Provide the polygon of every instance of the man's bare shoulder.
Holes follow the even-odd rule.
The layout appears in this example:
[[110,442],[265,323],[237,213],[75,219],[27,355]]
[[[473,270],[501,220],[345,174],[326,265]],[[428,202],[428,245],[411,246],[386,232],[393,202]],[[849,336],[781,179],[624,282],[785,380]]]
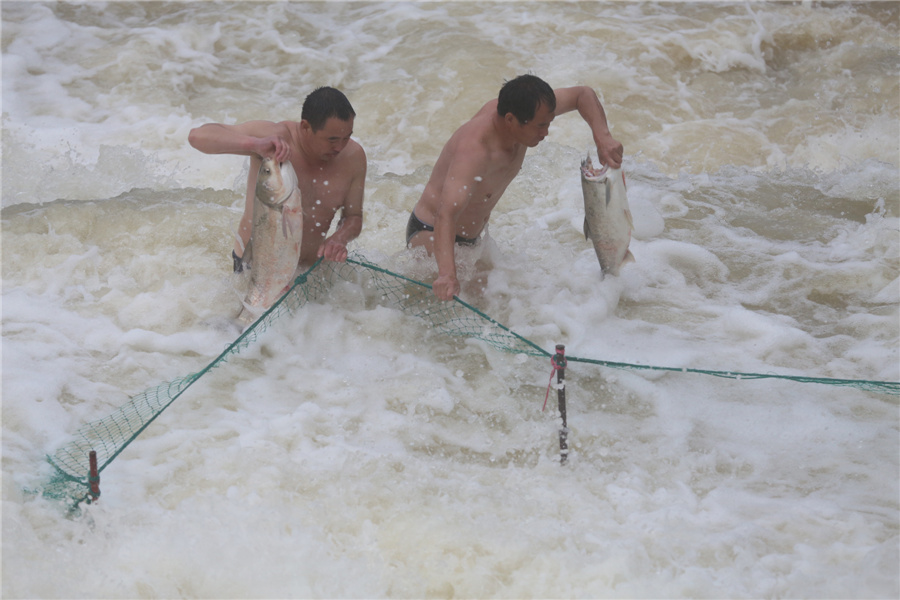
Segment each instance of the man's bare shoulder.
[[352,138],[338,156],[347,167],[349,171],[351,171],[354,176],[365,172],[367,165],[367,159],[366,154],[362,146]]
[[486,114],[491,114],[496,113],[498,101],[497,99],[492,99],[483,105],[479,110],[474,116],[473,118]]
[[458,128],[451,138],[456,153],[474,154],[479,155],[487,153],[490,139],[493,135],[492,112],[481,110],[468,121]]
[[265,127],[270,131],[269,135],[278,135],[287,139],[298,140],[300,139],[300,123],[296,121],[285,120],[287,121],[271,122],[268,126],[264,125],[260,126]]
[[292,122],[288,121],[279,122],[275,122],[264,120],[250,120],[234,126],[239,132],[249,135],[253,135],[257,137],[267,137],[273,135],[280,135],[284,137],[291,132],[290,126]]

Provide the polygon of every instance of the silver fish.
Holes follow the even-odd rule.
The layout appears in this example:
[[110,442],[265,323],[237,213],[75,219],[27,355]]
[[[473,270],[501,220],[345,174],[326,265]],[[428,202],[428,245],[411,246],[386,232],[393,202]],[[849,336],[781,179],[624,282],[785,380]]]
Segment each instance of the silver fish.
[[600,264],[602,273],[618,276],[621,265],[635,261],[628,247],[633,229],[633,223],[627,200],[624,172],[620,169],[610,169],[605,166],[599,169],[593,169],[590,154],[581,164],[581,179],[585,209],[584,232],[586,238],[591,240]]
[[238,320],[247,325],[257,318],[275,302],[288,288],[297,269],[301,250],[303,223],[301,197],[296,174],[290,162],[278,163],[273,158],[264,158],[257,176],[253,213],[251,239],[244,252],[245,262],[251,263],[249,285]]

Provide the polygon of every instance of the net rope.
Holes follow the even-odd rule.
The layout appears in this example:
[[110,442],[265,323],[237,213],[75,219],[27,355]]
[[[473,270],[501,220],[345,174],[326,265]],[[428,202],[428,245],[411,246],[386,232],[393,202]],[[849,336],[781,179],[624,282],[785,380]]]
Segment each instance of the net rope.
[[[47,483],[34,493],[65,501],[74,507],[84,501],[90,501],[89,454],[96,451],[99,474],[169,406],[200,378],[253,344],[286,314],[291,314],[308,303],[326,298],[336,281],[348,281],[379,292],[383,304],[400,310],[409,315],[422,319],[442,334],[479,339],[499,351],[551,359],[554,355],[511,330],[475,307],[458,298],[451,302],[438,301],[433,295],[430,285],[386,269],[355,253],[344,263],[324,262],[320,260],[296,278],[290,289],[201,371],[150,388],[134,396],[106,417],[85,424],[77,430],[71,441],[47,457],[54,470]],[[647,365],[584,358],[568,355],[566,360],[617,369],[646,370],[700,374],[737,380],[773,379],[851,387],[879,394],[900,395],[900,382],[893,382],[801,376],[770,373],[749,373]]]

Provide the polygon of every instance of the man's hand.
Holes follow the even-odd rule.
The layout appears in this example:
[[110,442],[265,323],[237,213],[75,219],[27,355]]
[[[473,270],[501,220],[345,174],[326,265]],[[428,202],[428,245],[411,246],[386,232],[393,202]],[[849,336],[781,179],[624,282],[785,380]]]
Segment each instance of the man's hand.
[[259,138],[255,151],[261,158],[271,158],[280,163],[286,162],[290,159],[291,153],[291,148],[287,141],[278,135],[274,135],[263,138]]
[[339,241],[335,240],[333,236],[326,240],[319,248],[317,252],[318,257],[323,257],[327,260],[337,262],[345,262],[348,256],[348,251],[346,245]]
[[596,139],[597,145],[598,157],[600,164],[605,165],[611,168],[620,168],[622,164],[624,149],[622,144],[617,141],[610,135]]
[[459,294],[460,290],[460,285],[456,275],[441,275],[433,282],[432,287],[433,292],[438,299],[446,301],[452,300],[454,296]]

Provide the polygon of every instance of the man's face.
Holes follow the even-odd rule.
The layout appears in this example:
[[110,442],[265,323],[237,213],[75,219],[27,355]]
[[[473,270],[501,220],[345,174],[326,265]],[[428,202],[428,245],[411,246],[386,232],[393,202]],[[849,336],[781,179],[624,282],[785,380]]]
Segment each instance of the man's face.
[[519,141],[529,147],[535,147],[549,134],[549,127],[555,116],[555,112],[549,109],[545,104],[542,103],[537,106],[534,117],[529,121],[523,124],[519,122]]
[[334,117],[330,117],[326,122],[323,128],[315,132],[309,129],[309,137],[312,153],[323,161],[331,161],[344,149],[349,142],[353,131],[354,118],[344,121]]

